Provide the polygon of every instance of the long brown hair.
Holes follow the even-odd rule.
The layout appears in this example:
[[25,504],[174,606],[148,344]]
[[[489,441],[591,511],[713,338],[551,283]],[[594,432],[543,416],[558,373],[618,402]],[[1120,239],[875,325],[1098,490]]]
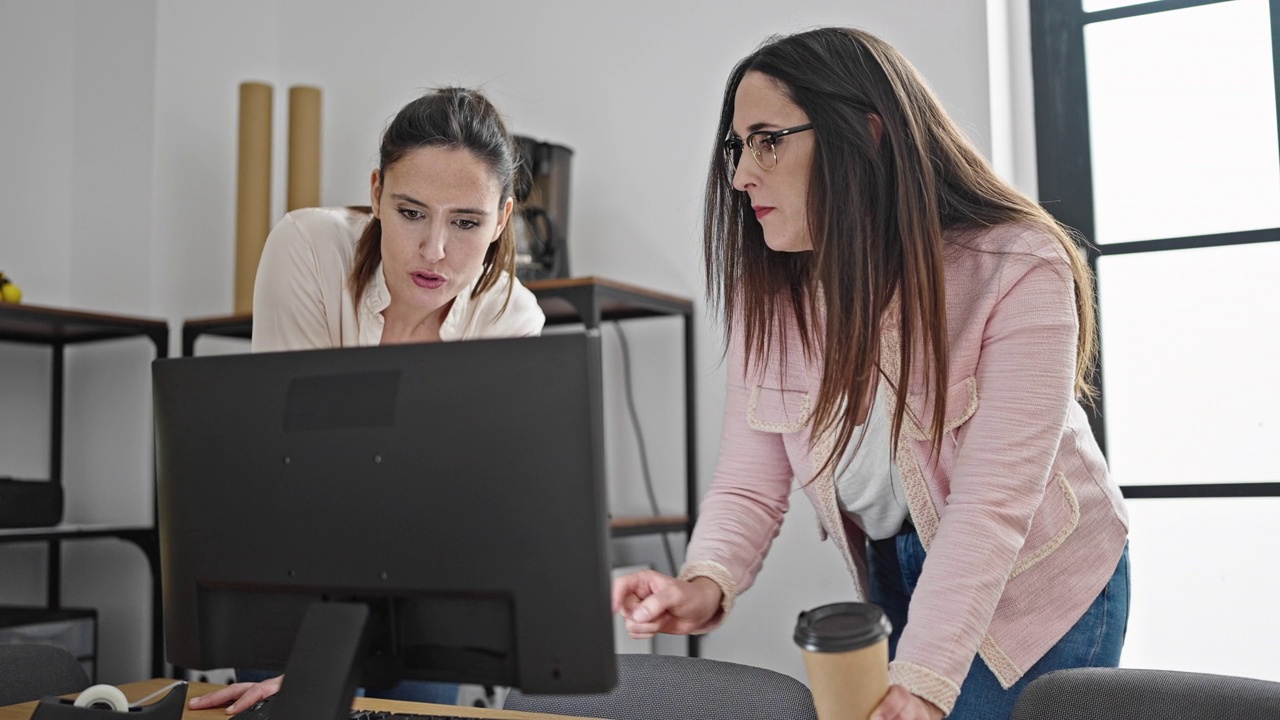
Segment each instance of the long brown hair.
[[[379,176],[385,178],[387,169],[413,150],[424,147],[441,147],[467,150],[487,165],[501,187],[500,202],[512,197],[519,163],[518,149],[495,107],[479,91],[446,86],[413,100],[401,109],[386,128],[381,139],[379,158]],[[381,263],[381,222],[375,216],[369,222],[358,241],[349,284],[358,303]],[[514,223],[508,221],[497,240],[489,245],[483,260],[481,276],[470,294],[475,298],[494,286],[504,271],[513,278],[515,274],[515,250]],[[514,284],[508,283],[506,297],[498,315],[502,314],[509,303]]]
[[[748,358],[762,363],[775,343],[787,361],[778,335],[793,322],[807,358],[821,358],[823,371],[813,415],[814,439],[835,428],[835,446],[822,471],[845,451],[856,427],[858,411],[871,399],[880,373],[882,325],[895,298],[902,343],[892,430],[895,448],[902,424],[913,363],[919,362],[927,395],[934,398],[932,417],[918,419],[931,434],[935,454],[940,447],[946,407],[948,354],[943,257],[948,231],[1018,222],[1038,225],[1058,239],[1072,269],[1079,322],[1075,387],[1077,397],[1092,398],[1091,372],[1096,356],[1096,327],[1092,278],[1073,234],[1030,199],[1000,179],[952,121],[917,70],[894,47],[858,29],[824,28],[771,39],[735,66],[726,85],[705,199],[704,258],[709,303],[732,331],[744,332]],[[749,70],[770,76],[813,123],[815,143],[807,211],[813,252],[788,253],[769,250],[745,193],[735,191],[724,169],[723,142],[731,130],[736,90]],[[870,127],[871,113],[881,120],[881,138]]]

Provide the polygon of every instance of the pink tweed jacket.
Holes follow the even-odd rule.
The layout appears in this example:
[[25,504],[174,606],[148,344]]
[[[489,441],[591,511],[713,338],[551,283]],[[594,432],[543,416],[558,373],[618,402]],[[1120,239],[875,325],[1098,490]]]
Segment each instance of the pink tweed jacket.
[[[912,418],[932,418],[932,405],[915,369],[895,460],[906,491],[911,518],[928,554],[890,670],[890,679],[950,713],[975,654],[981,657],[1005,687],[1011,686],[1073,626],[1112,576],[1126,542],[1128,520],[1120,492],[1112,480],[1073,389],[1078,324],[1070,266],[1057,240],[1040,228],[1013,225],[949,235],[945,264],[949,359],[944,435],[940,453],[931,457],[929,432]],[[782,340],[789,344],[785,368],[775,352],[765,363],[747,362],[740,336],[731,332],[725,422],[718,464],[680,577],[708,576],[724,590],[723,610],[702,632],[722,623],[738,594],[750,587],[787,510],[794,478],[817,511],[824,532],[839,549],[854,580],[854,597],[864,600],[869,592],[863,533],[838,509],[832,469],[814,476],[834,447],[832,436],[813,437],[810,419],[821,375],[820,357],[807,363],[794,330]],[[900,336],[896,321],[883,328],[882,379],[878,387],[891,413],[896,399]]]

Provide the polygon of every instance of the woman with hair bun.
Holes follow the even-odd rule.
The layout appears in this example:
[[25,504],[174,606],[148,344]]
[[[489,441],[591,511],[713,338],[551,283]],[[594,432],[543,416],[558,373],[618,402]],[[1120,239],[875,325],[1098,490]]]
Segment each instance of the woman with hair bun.
[[[519,152],[496,109],[480,92],[461,88],[442,88],[414,100],[401,109],[383,133],[378,168],[372,171],[370,208],[314,208],[291,211],[270,233],[260,261],[255,284],[252,344],[253,351],[279,351],[539,335],[545,318],[533,294],[516,280],[514,234],[510,222]],[[192,710],[228,705],[226,713],[235,714],[278,692],[283,678],[252,670],[238,670],[238,683],[189,701]],[[453,704],[458,696],[457,685],[405,680],[379,696],[393,699]]]

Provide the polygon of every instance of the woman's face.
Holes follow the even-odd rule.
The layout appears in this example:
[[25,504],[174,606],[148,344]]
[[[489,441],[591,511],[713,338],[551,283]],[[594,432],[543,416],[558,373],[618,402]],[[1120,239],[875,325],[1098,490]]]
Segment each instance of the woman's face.
[[[808,224],[807,200],[810,173],[814,149],[814,132],[799,132],[778,138],[775,148],[778,163],[770,170],[765,170],[752,158],[750,149],[744,148],[733,177],[733,188],[748,194],[768,247],[776,251],[789,252],[813,250]],[[754,70],[744,75],[735,93],[732,132],[743,140],[753,132],[782,130],[809,123],[809,119],[802,109],[791,101],[780,85],[770,77]]]
[[487,165],[467,150],[425,146],[409,152],[382,173],[373,173],[371,202],[374,215],[381,220],[383,271],[393,303],[405,309],[432,313],[447,307],[458,294],[469,288],[482,271],[486,252],[502,231],[511,214],[512,199],[502,197],[502,189]]

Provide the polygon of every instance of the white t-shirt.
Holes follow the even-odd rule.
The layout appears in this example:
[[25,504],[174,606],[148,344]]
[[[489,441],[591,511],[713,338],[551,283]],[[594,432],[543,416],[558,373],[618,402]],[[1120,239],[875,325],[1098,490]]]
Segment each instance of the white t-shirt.
[[[381,264],[357,303],[348,284],[359,237],[372,218],[370,214],[344,208],[311,208],[291,211],[270,232],[257,271],[254,294],[252,350],[256,352],[268,351],[379,345],[383,330],[383,312],[391,301]],[[444,341],[529,336],[540,334],[545,318],[533,293],[504,271],[495,285],[475,299],[469,287],[457,296],[439,331]],[[512,290],[509,305],[500,314],[509,285]]]
[[909,512],[900,475],[892,456],[891,429],[890,417],[884,405],[882,394],[878,391],[864,424],[855,428],[852,438],[835,468],[835,482],[839,507],[872,541],[893,537],[901,528]]

